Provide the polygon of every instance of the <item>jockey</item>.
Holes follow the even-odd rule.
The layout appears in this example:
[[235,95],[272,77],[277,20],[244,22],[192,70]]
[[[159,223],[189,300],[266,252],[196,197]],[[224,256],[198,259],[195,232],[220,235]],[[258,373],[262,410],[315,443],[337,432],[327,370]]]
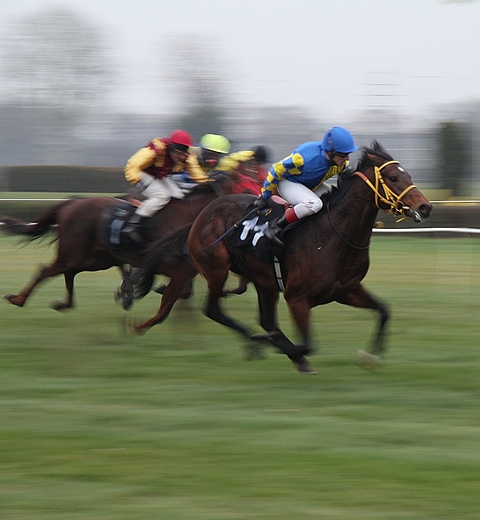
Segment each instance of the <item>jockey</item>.
[[284,245],[279,236],[281,230],[291,223],[316,213],[322,209],[323,203],[319,197],[330,190],[330,186],[323,184],[326,180],[345,171],[349,163],[349,154],[359,149],[355,144],[352,134],[347,130],[338,126],[334,126],[325,133],[321,142],[307,142],[299,146],[287,158],[273,164],[268,173],[262,189],[262,195],[255,201],[255,205],[259,210],[264,208],[275,189],[292,207],[286,210],[285,214],[269,223],[264,232],[264,236],[280,245]]
[[200,140],[200,146],[194,149],[197,156],[198,161],[204,170],[206,172],[207,172],[217,167],[222,157],[230,152],[231,144],[227,138],[221,135],[213,134],[205,134]]
[[[221,135],[213,134],[205,134],[201,139],[199,145],[191,148],[190,151],[194,154],[199,165],[203,172],[208,175],[209,172],[217,167],[222,157],[229,153],[231,144],[227,138]],[[172,177],[182,190],[187,193],[198,183],[198,179],[191,175],[189,169],[176,174]]]
[[218,170],[223,171],[236,172],[254,179],[257,182],[263,183],[266,177],[263,172],[263,167],[269,160],[268,150],[263,146],[258,146],[250,150],[248,150],[235,152],[221,159],[218,165]]
[[183,130],[176,130],[167,138],[156,138],[138,151],[128,160],[124,171],[126,180],[141,190],[141,194],[147,198],[137,209],[121,233],[127,236],[134,242],[139,243],[143,241],[139,231],[144,220],[152,216],[169,202],[173,198],[183,198],[184,194],[175,182],[171,179],[171,175],[186,170],[195,182],[204,182],[210,180],[200,166],[196,157],[190,150],[193,143],[192,136]]

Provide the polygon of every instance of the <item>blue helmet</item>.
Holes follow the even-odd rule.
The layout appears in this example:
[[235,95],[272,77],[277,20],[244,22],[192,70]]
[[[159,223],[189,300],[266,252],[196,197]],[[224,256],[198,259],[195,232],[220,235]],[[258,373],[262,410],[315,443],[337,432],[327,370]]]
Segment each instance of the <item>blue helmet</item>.
[[347,130],[342,127],[334,126],[327,131],[324,136],[322,142],[322,147],[325,152],[337,152],[349,154],[359,149],[360,148],[355,145],[353,135]]

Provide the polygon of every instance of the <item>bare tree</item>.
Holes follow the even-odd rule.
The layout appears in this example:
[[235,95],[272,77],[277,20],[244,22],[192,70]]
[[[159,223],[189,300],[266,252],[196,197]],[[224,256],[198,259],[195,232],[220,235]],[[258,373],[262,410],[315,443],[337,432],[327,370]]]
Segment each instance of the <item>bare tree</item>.
[[68,9],[57,7],[27,16],[19,20],[13,27],[11,33],[3,38],[2,47],[2,75],[7,101],[38,106],[40,105],[66,109],[85,109],[102,102],[105,95],[111,87],[113,73],[106,55],[106,48],[99,30],[93,25]]
[[[100,113],[115,76],[102,35],[96,26],[68,9],[56,7],[22,17],[1,40],[0,80],[3,88],[2,113],[9,113],[12,117],[1,121],[1,133],[9,138],[8,148],[17,150],[22,159],[27,158],[34,163],[67,163],[74,159],[76,151],[75,134],[81,124],[86,124]],[[27,141],[29,146],[19,150]],[[22,140],[18,141],[18,136],[23,136]]]
[[232,104],[229,93],[232,89],[227,80],[227,68],[222,63],[218,50],[221,46],[217,41],[202,36],[184,35],[170,40],[167,46],[168,52],[165,60],[166,78],[178,100],[182,114],[179,123],[197,138],[206,132],[223,133],[227,113]]

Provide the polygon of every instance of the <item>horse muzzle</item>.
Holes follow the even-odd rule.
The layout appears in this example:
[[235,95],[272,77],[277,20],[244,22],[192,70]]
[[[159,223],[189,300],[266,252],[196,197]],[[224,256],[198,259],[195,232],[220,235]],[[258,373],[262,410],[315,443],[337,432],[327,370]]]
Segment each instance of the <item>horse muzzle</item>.
[[415,222],[418,223],[425,219],[429,217],[433,205],[424,203],[419,206],[417,210],[410,208],[404,210],[404,214]]

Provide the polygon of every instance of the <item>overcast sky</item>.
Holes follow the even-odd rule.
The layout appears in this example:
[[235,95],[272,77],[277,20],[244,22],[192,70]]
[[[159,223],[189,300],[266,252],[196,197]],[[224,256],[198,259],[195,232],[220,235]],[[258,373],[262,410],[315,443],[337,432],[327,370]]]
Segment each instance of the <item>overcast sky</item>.
[[124,76],[124,85],[114,98],[127,110],[146,113],[167,111],[172,99],[166,89],[155,94],[142,86],[150,83],[167,50],[165,44],[172,35],[183,35],[187,39],[204,35],[216,42],[218,58],[225,64],[225,75],[231,83],[238,101],[256,104],[303,106],[316,114],[342,118],[355,111],[371,107],[394,106],[406,114],[417,114],[435,105],[480,99],[480,1],[460,2],[435,0],[87,0],[0,0],[0,28],[4,33],[18,17],[55,5],[67,6],[88,18],[104,31]]

